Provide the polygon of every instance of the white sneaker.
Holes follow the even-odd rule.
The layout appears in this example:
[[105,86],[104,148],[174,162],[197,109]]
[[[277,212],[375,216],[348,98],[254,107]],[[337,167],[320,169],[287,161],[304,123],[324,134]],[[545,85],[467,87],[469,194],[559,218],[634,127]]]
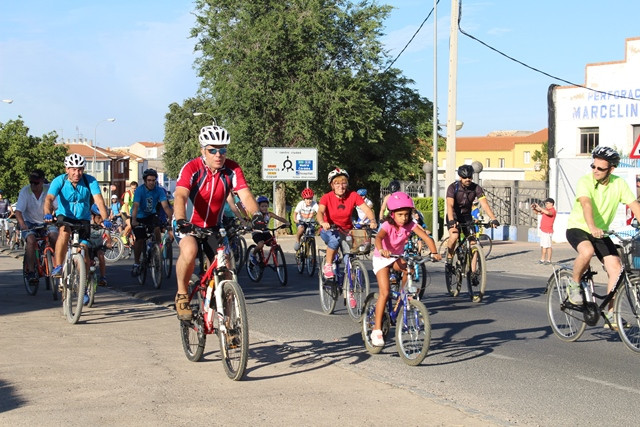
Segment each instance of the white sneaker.
[[580,292],[580,285],[576,283],[571,279],[567,287],[567,297],[569,302],[575,305],[581,305],[583,301],[582,296]]
[[371,334],[371,343],[373,346],[380,347],[384,346],[384,340],[383,335],[381,330],[373,330]]

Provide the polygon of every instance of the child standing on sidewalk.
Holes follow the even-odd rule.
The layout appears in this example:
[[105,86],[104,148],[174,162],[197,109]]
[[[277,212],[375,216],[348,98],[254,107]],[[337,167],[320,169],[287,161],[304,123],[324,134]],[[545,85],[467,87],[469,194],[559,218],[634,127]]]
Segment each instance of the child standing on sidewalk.
[[[389,257],[393,255],[401,255],[412,232],[418,235],[429,247],[433,259],[441,260],[441,256],[437,253],[437,249],[433,240],[422,227],[412,220],[412,212],[414,208],[414,204],[410,196],[403,192],[395,192],[390,195],[387,201],[387,207],[390,212],[385,221],[380,227],[375,240],[375,249],[372,262],[379,288],[379,297],[376,304],[375,315],[375,327],[371,334],[371,341],[373,346],[384,346],[384,341],[381,329],[386,302],[390,292],[389,273],[389,268],[392,264],[395,270],[406,271],[406,262],[399,258]],[[403,275],[402,281],[403,287],[406,280],[406,275]]]
[[543,208],[536,204],[532,204],[531,207],[535,212],[542,215],[540,223],[540,235],[541,257],[537,264],[551,264],[552,250],[551,246],[552,242],[553,226],[556,216],[556,211],[554,207],[555,202],[552,198],[548,198],[543,201],[545,207]]

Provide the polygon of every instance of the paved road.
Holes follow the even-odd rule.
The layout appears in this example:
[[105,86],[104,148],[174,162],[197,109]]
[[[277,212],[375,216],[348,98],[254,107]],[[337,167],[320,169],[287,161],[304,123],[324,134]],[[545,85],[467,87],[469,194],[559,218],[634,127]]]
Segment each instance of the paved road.
[[[184,420],[201,422],[203,415],[220,415],[220,410],[200,408],[197,414],[186,390],[212,390],[209,379],[240,398],[230,406],[239,405],[247,424],[274,424],[289,421],[305,424],[331,425],[344,421],[356,425],[381,423],[401,417],[411,424],[533,424],[540,425],[589,423],[635,425],[635,408],[640,388],[637,371],[632,368],[639,358],[624,348],[614,333],[591,327],[579,342],[565,345],[552,335],[544,313],[544,280],[551,268],[534,264],[539,251],[535,244],[497,244],[490,265],[490,286],[486,302],[475,306],[462,297],[454,300],[445,295],[440,267],[435,266],[426,301],[434,331],[429,355],[420,367],[408,368],[399,359],[391,342],[380,355],[370,356],[363,348],[358,326],[349,320],[342,306],[332,317],[320,314],[316,278],[305,278],[290,268],[290,285],[284,289],[276,283],[274,273],[266,270],[262,283],[252,284],[243,272],[241,279],[247,298],[251,326],[252,348],[246,382],[228,382],[217,359],[217,343],[209,340],[204,363],[193,364],[184,358],[171,305],[175,289],[173,280],[159,291],[151,290],[150,283],[141,289],[128,274],[129,261],[109,269],[110,288],[97,294],[98,307],[88,310],[79,325],[67,325],[47,293],[27,298],[18,277],[19,263],[8,267],[0,280],[2,327],[12,335],[3,335],[0,351],[0,388],[6,397],[0,418],[9,415],[12,421],[36,416],[42,397],[57,410],[61,397],[80,392],[96,407],[90,419],[120,425],[118,414],[135,424],[146,424],[147,418],[161,424],[175,423],[182,406],[188,407]],[[45,389],[62,387],[55,380],[42,383],[37,380],[47,369],[47,360],[58,360],[66,350],[60,344],[76,349],[83,363],[55,362],[56,377],[72,382],[53,396]],[[81,408],[65,402],[51,419],[70,421]],[[604,410],[593,390],[615,403],[615,410]],[[573,255],[567,245],[556,247],[557,259]],[[285,249],[290,251],[291,239],[280,239]],[[130,402],[123,396],[136,395],[138,400]],[[115,396],[97,389],[116,390]],[[139,297],[160,305],[144,303]],[[36,352],[42,346],[49,352]],[[250,401],[256,410],[247,409]]]

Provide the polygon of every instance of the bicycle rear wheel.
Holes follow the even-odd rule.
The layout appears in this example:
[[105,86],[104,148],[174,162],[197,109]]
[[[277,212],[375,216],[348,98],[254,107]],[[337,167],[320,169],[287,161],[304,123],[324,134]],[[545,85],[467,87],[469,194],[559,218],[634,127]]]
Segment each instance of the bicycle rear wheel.
[[286,286],[288,279],[288,273],[287,269],[286,262],[282,248],[279,245],[275,250],[275,269],[279,280],[282,286]]
[[108,263],[114,263],[122,257],[124,253],[124,245],[119,236],[120,235],[112,235],[111,238],[111,248],[106,248],[104,252],[105,260]]
[[562,270],[557,272],[557,278],[552,274],[548,281],[547,292],[547,315],[554,334],[563,341],[572,342],[580,338],[586,327],[582,312],[572,309],[565,305],[568,295],[568,287],[572,278],[571,272],[567,270]]
[[484,233],[482,234],[477,235],[477,240],[479,244],[482,248],[484,252],[485,256],[485,259],[488,259],[492,249],[492,240],[490,236]]
[[234,281],[224,280],[221,285],[222,287],[222,299],[224,306],[224,325],[219,325],[219,337],[224,369],[228,377],[233,380],[240,380],[244,374],[247,364],[249,345],[249,329],[245,301],[243,293],[238,283]]
[[[371,342],[371,333],[375,327],[375,309],[378,298],[378,293],[370,293],[365,300],[361,322],[362,327],[361,330],[361,334],[367,351],[373,354],[377,354],[381,352],[384,346],[373,346]],[[385,309],[382,324],[382,333],[385,340],[390,330],[390,324],[391,324],[389,315]]]
[[[39,285],[39,275],[37,267],[37,260],[32,267],[32,271],[34,272],[36,280],[30,281],[27,272],[26,257],[23,257],[23,280],[27,293],[32,296],[35,296],[37,293]],[[3,233],[4,231],[0,229],[0,233]]]
[[297,270],[299,274],[302,274],[304,270],[306,262],[306,252],[307,242],[303,240],[300,245],[298,249],[295,253],[295,257]]
[[[363,311],[365,299],[369,295],[370,287],[368,273],[366,267],[362,261],[355,259],[351,260],[351,280],[346,274],[343,283],[343,289],[348,290],[347,301],[347,310],[351,318],[356,322],[360,322]],[[352,308],[351,297],[356,302]]]
[[314,238],[312,238],[307,241],[305,260],[306,268],[308,276],[311,277],[315,274],[315,270],[317,266],[317,262],[316,243]]
[[173,263],[173,242],[168,238],[163,242],[162,255],[162,259],[163,271],[166,278],[170,278],[172,273]]
[[164,273],[162,257],[160,249],[158,244],[154,244],[150,251],[148,261],[151,272],[152,281],[155,289],[159,289],[161,286]]
[[615,317],[618,328],[618,332],[623,343],[631,350],[637,353],[640,353],[640,278],[634,277],[633,282],[627,278],[624,285],[617,292],[615,304]]
[[[486,260],[482,248],[478,248],[477,246],[471,246],[470,261],[467,267],[467,272],[466,276],[469,295],[472,302],[481,302],[484,296],[486,287]],[[472,265],[474,262],[475,257],[476,271],[472,273]]]
[[[89,272],[87,280],[87,292],[89,296],[89,301],[87,305],[90,309],[94,303],[95,294],[97,289],[98,281],[97,272],[94,270],[93,272]],[[96,258],[94,268],[98,269],[98,261]]]
[[76,324],[81,316],[83,305],[83,300],[86,288],[86,268],[84,260],[80,253],[76,253],[72,255],[71,262],[64,267],[71,270],[63,272],[63,282],[65,283],[64,312],[69,323]]
[[256,245],[252,245],[247,249],[246,256],[246,268],[249,278],[254,282],[259,282],[261,279],[264,271],[264,267],[262,263],[262,259]]
[[[203,354],[206,342],[206,335],[204,331],[204,327],[202,309],[202,296],[199,289],[193,296],[189,303],[192,313],[192,321],[180,321],[181,338],[185,355],[189,361],[196,362],[200,360]],[[191,296],[194,288],[199,285],[199,277],[194,274],[188,284],[188,295]]]
[[334,312],[337,301],[338,295],[337,286],[335,282],[335,275],[333,279],[325,279],[323,276],[321,267],[318,271],[319,293],[321,302],[321,308],[324,314],[331,314]]
[[[411,299],[407,299],[408,305],[405,312],[404,307],[400,309],[399,317],[396,326],[396,344],[398,353],[403,361],[408,365],[415,366],[421,363],[427,355],[429,348],[431,336],[431,327],[428,312],[423,303],[417,300]],[[406,312],[406,317],[401,314]]]
[[56,280],[51,276],[51,272],[54,268],[54,264],[52,252],[46,251],[46,274],[48,278],[50,283],[53,300],[56,301],[60,298],[60,291],[58,285],[60,280]]

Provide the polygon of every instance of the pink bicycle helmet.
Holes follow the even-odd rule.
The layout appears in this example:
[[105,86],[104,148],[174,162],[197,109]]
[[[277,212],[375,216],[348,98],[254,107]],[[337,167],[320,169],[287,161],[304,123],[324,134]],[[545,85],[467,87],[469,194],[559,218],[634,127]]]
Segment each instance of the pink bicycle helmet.
[[414,209],[414,204],[412,198],[407,194],[403,192],[396,192],[392,193],[387,201],[387,207],[390,211],[394,211],[400,209],[407,208]]

